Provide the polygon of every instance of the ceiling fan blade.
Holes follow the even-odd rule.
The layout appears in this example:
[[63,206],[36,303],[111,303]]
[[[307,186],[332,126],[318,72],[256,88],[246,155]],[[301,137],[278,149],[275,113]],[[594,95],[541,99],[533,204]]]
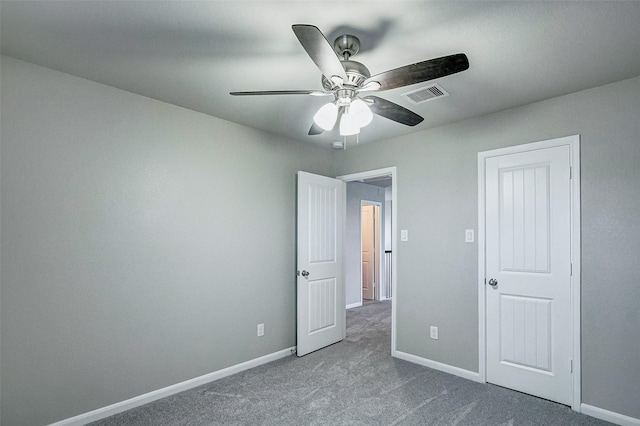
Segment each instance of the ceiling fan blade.
[[314,122],[309,130],[308,135],[316,135],[320,134],[324,132],[324,129],[323,129]]
[[248,91],[234,92],[230,92],[230,95],[236,96],[263,95],[301,95],[324,96],[334,95],[332,92],[327,92],[312,90],[282,90],[278,91]]
[[318,28],[312,25],[297,24],[292,26],[293,31],[304,49],[325,77],[329,80],[335,82],[334,77],[339,77],[343,81],[347,81],[347,76],[340,60],[332,47]]
[[367,96],[362,99],[369,102],[369,106],[372,112],[388,119],[410,126],[414,126],[425,120],[421,116],[397,104],[382,98],[375,96]]
[[409,65],[388,71],[375,75],[365,80],[362,84],[363,87],[372,82],[376,82],[380,84],[379,91],[392,89],[422,82],[442,77],[463,71],[469,68],[469,64],[468,59],[465,54],[461,53],[428,60]]

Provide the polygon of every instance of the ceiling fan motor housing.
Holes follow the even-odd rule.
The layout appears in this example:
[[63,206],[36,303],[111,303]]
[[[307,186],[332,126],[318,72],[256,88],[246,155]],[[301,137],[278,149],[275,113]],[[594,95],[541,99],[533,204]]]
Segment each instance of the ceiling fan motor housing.
[[[349,86],[356,88],[360,86],[360,84],[370,77],[370,72],[364,65],[359,62],[351,60],[343,60],[341,63],[345,70],[347,77],[347,81],[343,82],[343,86]],[[322,75],[322,85],[325,90],[331,91],[334,85],[332,82]]]

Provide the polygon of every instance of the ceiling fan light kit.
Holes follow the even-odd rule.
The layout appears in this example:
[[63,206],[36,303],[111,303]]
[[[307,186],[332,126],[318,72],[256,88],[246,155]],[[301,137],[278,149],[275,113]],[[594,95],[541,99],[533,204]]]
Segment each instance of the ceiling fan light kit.
[[339,130],[341,136],[348,136],[355,135],[360,133],[360,128],[357,124],[354,116],[350,113],[343,113],[340,120],[340,126]]
[[328,103],[324,105],[318,110],[314,116],[314,123],[326,131],[332,130],[336,123],[339,111],[339,105],[345,108],[339,127],[341,136],[347,136],[359,133],[360,128],[367,126],[373,120],[373,114],[368,106],[363,100],[347,98],[343,99],[339,98],[333,102]]
[[424,120],[421,116],[395,103],[373,95],[360,97],[360,93],[378,92],[411,85],[457,73],[470,68],[467,56],[461,53],[415,63],[371,76],[366,66],[350,58],[359,52],[360,40],[352,35],[340,35],[331,46],[321,31],[313,25],[297,24],[291,27],[301,45],[322,73],[321,83],[325,91],[311,90],[297,90],[230,92],[234,96],[257,95],[294,95],[333,96],[334,100],[323,105],[313,117],[314,122],[307,134],[315,135],[334,130],[339,119],[339,132],[341,136],[358,135],[361,128],[371,123],[374,114],[408,126],[415,126]]
[[314,116],[314,121],[318,126],[327,131],[332,130],[336,122],[338,115],[338,107],[335,103],[331,102],[324,105],[318,110]]
[[349,113],[354,116],[355,123],[361,128],[366,126],[372,122],[373,118],[373,114],[367,104],[363,100],[359,99],[354,99],[351,104]]

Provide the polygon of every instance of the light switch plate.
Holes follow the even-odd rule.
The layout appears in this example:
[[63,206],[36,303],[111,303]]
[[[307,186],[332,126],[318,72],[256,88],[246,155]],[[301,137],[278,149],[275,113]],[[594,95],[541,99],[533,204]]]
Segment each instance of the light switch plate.
[[438,338],[438,327],[436,326],[430,326],[430,338],[433,339],[437,340]]
[[400,235],[401,241],[408,241],[408,230],[401,230],[401,237]]
[[474,242],[474,229],[466,229],[465,232],[465,242],[470,243]]

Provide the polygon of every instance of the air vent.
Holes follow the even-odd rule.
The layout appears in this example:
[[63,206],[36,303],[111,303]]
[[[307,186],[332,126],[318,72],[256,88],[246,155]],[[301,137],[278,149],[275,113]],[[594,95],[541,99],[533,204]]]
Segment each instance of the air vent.
[[449,93],[445,90],[438,84],[433,84],[401,95],[406,97],[415,104],[418,104],[439,98],[449,96]]

